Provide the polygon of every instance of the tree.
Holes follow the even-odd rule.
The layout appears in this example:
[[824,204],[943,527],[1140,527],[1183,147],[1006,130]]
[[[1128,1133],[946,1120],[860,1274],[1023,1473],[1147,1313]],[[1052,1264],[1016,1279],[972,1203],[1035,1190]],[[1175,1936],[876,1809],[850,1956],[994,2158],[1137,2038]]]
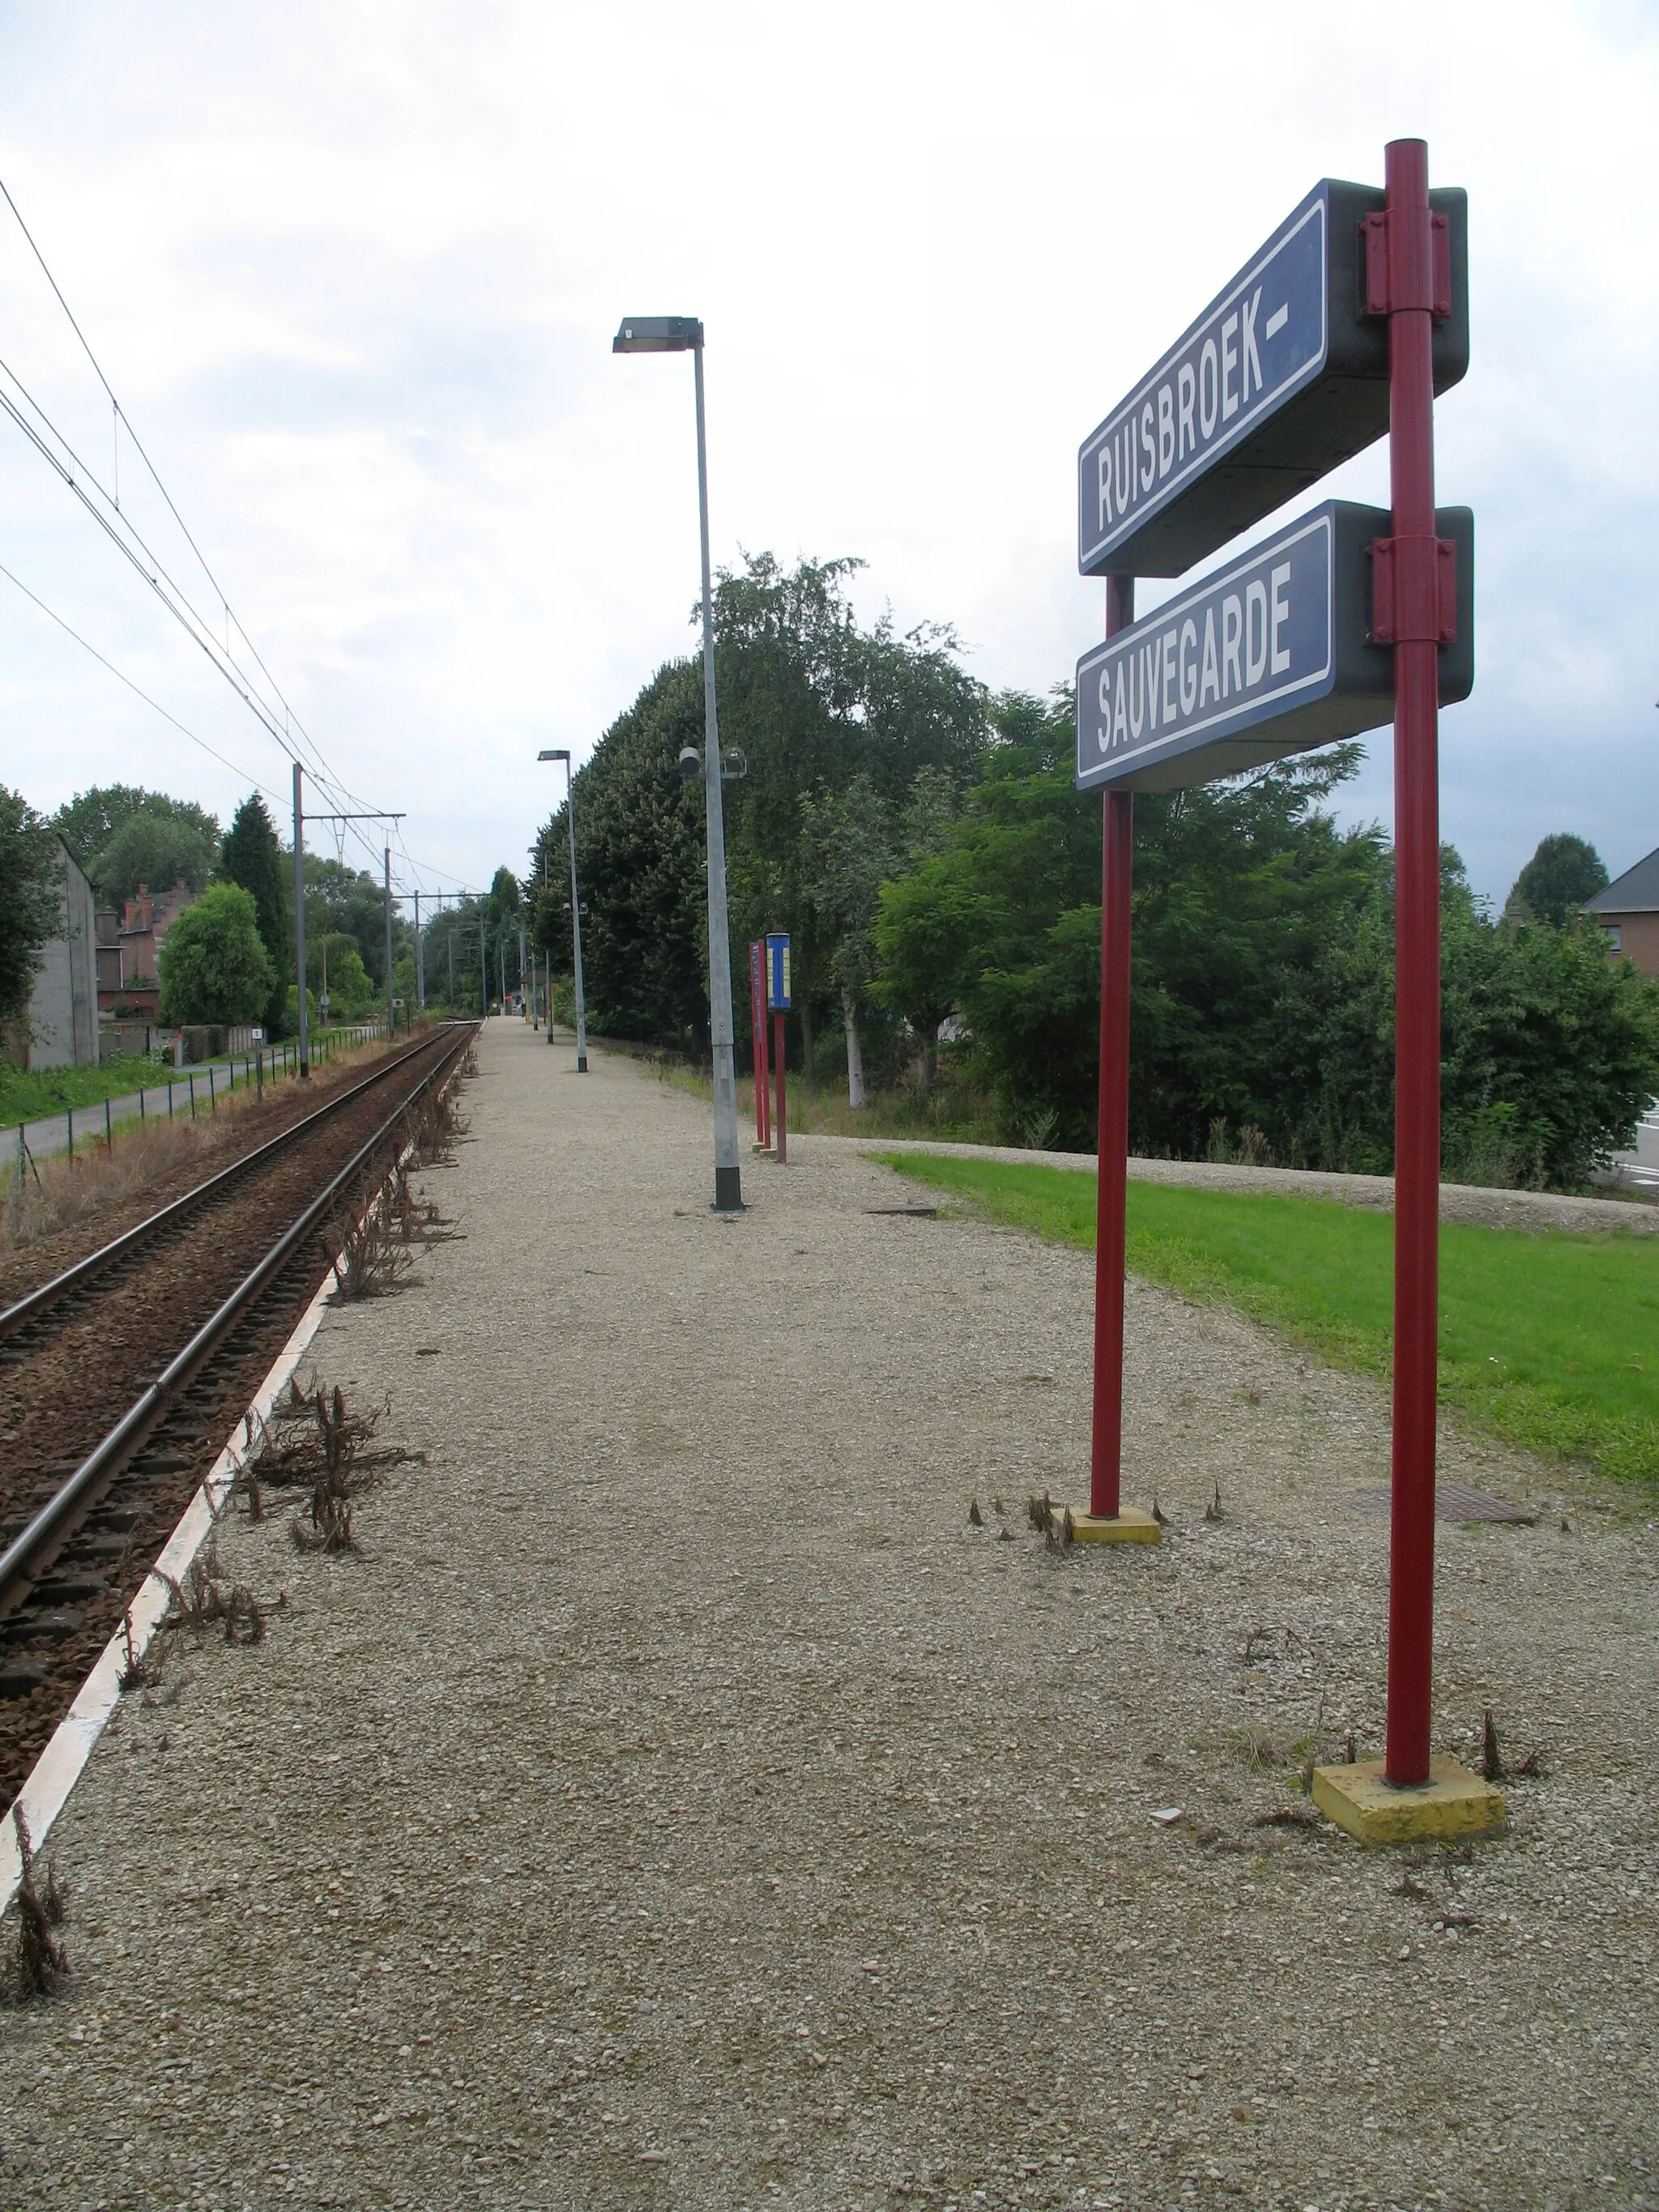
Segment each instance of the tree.
[[1556,833],[1544,837],[1518,876],[1505,907],[1505,915],[1515,921],[1533,920],[1559,929],[1609,882],[1608,873],[1594,846],[1571,833]]
[[358,1018],[374,1003],[375,988],[362,963],[355,939],[343,932],[327,933],[314,944],[308,940],[307,949],[307,985],[319,998],[326,987],[331,1018],[349,1020]]
[[[701,740],[703,707],[701,669],[690,662],[675,662],[662,667],[603,737],[574,779],[578,867],[583,906],[584,978],[590,1027],[700,1051],[708,1049],[707,906],[701,786],[684,784],[676,765],[681,746]],[[562,803],[539,834],[532,855],[533,936],[559,973],[573,970],[568,810]]]
[[253,899],[260,938],[275,977],[264,1018],[269,1036],[282,1036],[285,1026],[287,990],[294,970],[290,943],[291,915],[287,896],[283,859],[275,828],[261,797],[255,793],[239,809],[220,848],[220,876],[247,890]]
[[210,879],[216,863],[219,837],[217,821],[194,807],[176,807],[167,799],[148,799],[142,809],[130,817],[94,859],[89,872],[101,898],[115,905],[136,895],[142,883],[154,891],[165,890],[181,880],[193,895],[201,891]]
[[63,839],[82,871],[90,875],[94,860],[126,823],[161,797],[139,787],[118,783],[107,787],[93,787],[61,805],[52,818],[52,826]]
[[257,1022],[269,1002],[273,981],[270,963],[259,938],[257,911],[252,896],[239,885],[222,884],[213,885],[177,916],[160,952],[161,1013],[165,1022],[239,1024]]
[[0,784],[0,1029],[26,1018],[43,949],[60,927],[63,862],[57,836],[18,793]]
[[801,880],[805,900],[820,925],[828,978],[839,996],[845,1036],[849,1105],[860,1109],[867,1103],[858,1018],[876,966],[872,932],[883,883],[892,872],[896,856],[890,813],[867,773],[854,775],[843,793],[805,793],[801,802],[803,831]]
[[[984,689],[963,670],[950,632],[928,624],[900,636],[888,617],[862,628],[847,596],[856,561],[801,562],[790,572],[764,553],[719,576],[714,615],[721,740],[747,755],[747,775],[724,786],[729,922],[735,944],[778,928],[793,936],[792,983],[807,1077],[814,1075],[814,1015],[833,1006],[845,1022],[825,908],[806,890],[819,877],[803,801],[846,792],[860,775],[895,820],[902,817],[919,776],[929,770],[961,781],[973,774],[988,739]],[[592,1019],[620,1034],[708,1048],[707,908],[702,784],[682,782],[675,763],[682,747],[702,748],[705,736],[702,665],[690,659],[665,665],[602,738],[575,780],[578,860],[584,906],[583,961]],[[539,834],[531,857],[537,943],[569,972],[568,816],[562,806]],[[750,1041],[748,994],[738,988],[733,1006],[739,1050]]]

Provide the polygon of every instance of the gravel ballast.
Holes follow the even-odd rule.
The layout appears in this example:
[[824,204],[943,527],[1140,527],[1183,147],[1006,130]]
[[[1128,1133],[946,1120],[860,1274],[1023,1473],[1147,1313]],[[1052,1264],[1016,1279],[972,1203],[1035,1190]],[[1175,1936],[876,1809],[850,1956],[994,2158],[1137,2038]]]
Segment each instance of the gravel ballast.
[[1440,1528],[1436,1745],[1473,1762],[1488,1706],[1512,1762],[1537,1751],[1537,1775],[1508,1782],[1511,1832],[1459,1853],[1368,1854],[1313,1818],[1296,1781],[1318,1722],[1322,1757],[1381,1750],[1387,1522],[1352,1499],[1388,1480],[1387,1401],[1365,1381],[1312,1366],[1252,1324],[1130,1285],[1127,1496],[1169,1516],[1161,1548],[1048,1550],[1024,1512],[1033,1491],[1082,1502],[1093,1261],[963,1217],[879,1214],[916,1194],[848,1149],[804,1144],[787,1170],[744,1158],[748,1216],[714,1219],[708,1107],[617,1056],[577,1079],[569,1045],[492,1020],[455,1164],[422,1179],[462,1235],[428,1251],[401,1295],[331,1310],[307,1364],[414,1453],[360,1499],[357,1556],[301,1553],[283,1515],[223,1525],[219,1554],[266,1609],[262,1644],[173,1638],[159,1685],[124,1700],[46,1850],[69,1893],[67,1994],[0,2015],[0,2200],[9,2206],[1060,2207],[1637,2206],[1658,2202],[1654,2008],[1659,1547],[1650,1501],[1449,1431],[1443,1471],[1538,1511],[1535,1526]]

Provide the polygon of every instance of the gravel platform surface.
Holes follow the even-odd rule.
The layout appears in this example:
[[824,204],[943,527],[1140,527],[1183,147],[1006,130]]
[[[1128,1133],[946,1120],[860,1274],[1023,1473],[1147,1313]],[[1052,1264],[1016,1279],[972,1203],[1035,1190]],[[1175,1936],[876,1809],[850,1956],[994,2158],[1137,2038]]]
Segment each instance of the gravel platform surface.
[[1131,1285],[1130,1497],[1157,1492],[1170,1524],[1161,1549],[1048,1551],[1023,1515],[1032,1490],[1073,1497],[1086,1456],[1091,1261],[969,1219],[867,1213],[908,1196],[872,1163],[805,1145],[789,1170],[745,1159],[746,1218],[713,1219],[708,1109],[618,1057],[576,1079],[569,1048],[492,1020],[457,1163],[425,1181],[465,1237],[431,1249],[402,1295],[332,1312],[310,1366],[360,1405],[392,1396],[382,1434],[421,1452],[362,1498],[358,1556],[301,1553],[283,1517],[224,1525],[220,1553],[268,1606],[263,1644],[175,1638],[160,1682],[117,1713],[47,1850],[69,1891],[72,1984],[58,1999],[0,2014],[0,2203],[35,2207],[1123,2207],[1634,2206],[1659,2203],[1655,1991],[1659,1538],[1650,1505],[1495,1447],[1446,1442],[1446,1473],[1539,1509],[1537,1525],[1441,1529],[1437,1740],[1468,1759],[1490,1705],[1512,1759],[1537,1748],[1539,1776],[1510,1784],[1511,1833],[1462,1853],[1369,1854],[1311,1820],[1295,1779],[1322,1705],[1322,1753],[1379,1747],[1387,1525],[1350,1500],[1387,1478],[1386,1406],[1364,1382],[1307,1366],[1255,1327]]

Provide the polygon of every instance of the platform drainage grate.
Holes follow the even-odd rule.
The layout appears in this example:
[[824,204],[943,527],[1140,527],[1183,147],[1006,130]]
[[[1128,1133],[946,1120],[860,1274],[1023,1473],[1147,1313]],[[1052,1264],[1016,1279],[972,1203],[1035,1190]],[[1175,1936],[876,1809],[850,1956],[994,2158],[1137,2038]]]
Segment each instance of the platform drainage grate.
[[[1436,1486],[1436,1517],[1439,1520],[1462,1523],[1481,1522],[1534,1526],[1538,1516],[1534,1511],[1454,1482],[1441,1480]],[[1390,1509],[1391,1493],[1387,1487],[1365,1488],[1352,1494],[1351,1503],[1358,1509],[1385,1513]]]

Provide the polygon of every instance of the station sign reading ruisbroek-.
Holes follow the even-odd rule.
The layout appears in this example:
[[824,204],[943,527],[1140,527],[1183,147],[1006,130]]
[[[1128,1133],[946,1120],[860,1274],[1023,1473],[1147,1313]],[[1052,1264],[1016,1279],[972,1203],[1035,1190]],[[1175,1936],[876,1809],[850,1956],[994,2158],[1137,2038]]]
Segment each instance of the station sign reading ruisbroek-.
[[[1382,191],[1324,179],[1154,368],[1083,442],[1079,457],[1079,558],[1081,573],[1175,576],[1307,488],[1389,429],[1387,318],[1368,307],[1366,223],[1384,208]],[[1467,194],[1454,189],[1431,192],[1437,273],[1449,311],[1433,327],[1435,392],[1457,383],[1468,368]]]
[[[1170,790],[1231,775],[1389,722],[1395,703],[1394,650],[1375,637],[1371,547],[1389,531],[1389,512],[1354,502],[1327,501],[1085,655],[1078,663],[1077,787]],[[1473,686],[1473,514],[1468,507],[1437,510],[1437,533],[1455,549],[1449,565],[1452,641],[1439,648],[1439,696],[1442,705],[1467,698]]]

